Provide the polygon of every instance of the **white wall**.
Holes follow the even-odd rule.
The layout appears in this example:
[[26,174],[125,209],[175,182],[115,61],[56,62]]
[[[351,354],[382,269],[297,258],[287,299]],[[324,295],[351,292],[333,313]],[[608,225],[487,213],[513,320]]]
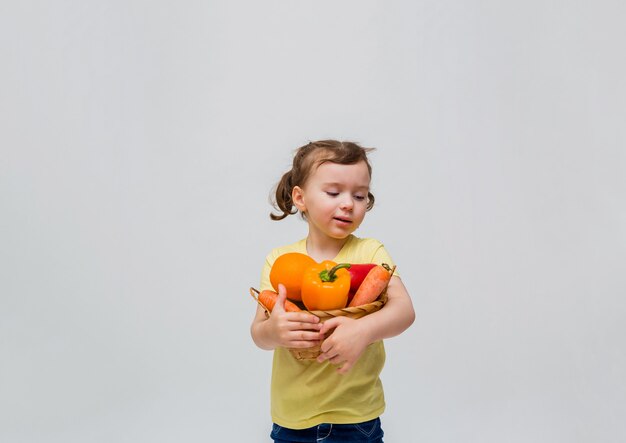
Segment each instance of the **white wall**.
[[626,344],[626,199],[624,13],[624,2],[372,1],[265,1],[257,2],[198,1],[2,2],[0,21],[0,440],[4,442],[268,442],[270,353],[255,349],[247,333],[255,306],[246,289],[257,285],[263,258],[270,248],[305,236],[305,224],[295,218],[278,223],[269,220],[268,191],[290,163],[292,150],[309,140],[329,137],[353,140],[379,148],[372,158],[377,205],[357,234],[381,238],[398,264],[419,316],[407,333],[387,341],[388,360],[383,376],[389,406],[382,420],[388,442],[620,442],[626,440]]

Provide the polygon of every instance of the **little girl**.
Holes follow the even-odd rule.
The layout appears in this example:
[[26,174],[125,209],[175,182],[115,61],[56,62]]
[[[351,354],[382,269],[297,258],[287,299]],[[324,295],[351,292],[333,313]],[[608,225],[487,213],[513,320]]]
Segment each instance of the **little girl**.
[[[252,337],[258,348],[274,350],[271,390],[272,439],[276,442],[382,442],[383,433],[379,417],[385,409],[383,389],[379,376],[384,365],[385,353],[382,340],[400,334],[413,323],[415,316],[411,300],[398,274],[394,273],[387,290],[388,300],[382,309],[359,319],[334,317],[321,324],[316,316],[305,312],[286,312],[283,307],[286,296],[284,285],[278,285],[279,299],[269,319],[259,306],[250,329]],[[282,214],[269,214],[274,221],[299,212],[308,225],[308,237],[293,244],[276,248],[268,254],[262,273],[260,290],[272,289],[269,276],[274,261],[282,254],[296,252],[307,254],[316,261],[331,260],[338,263],[372,263],[393,265],[393,261],[381,243],[373,238],[359,238],[353,235],[374,203],[374,197],[370,190],[371,168],[366,154],[373,149],[362,147],[354,143],[325,140],[307,144],[296,151],[291,170],[284,174],[276,188],[275,206]],[[306,348],[321,343],[322,354],[315,360],[296,360],[286,348]],[[330,331],[331,335],[323,341],[324,334]]]

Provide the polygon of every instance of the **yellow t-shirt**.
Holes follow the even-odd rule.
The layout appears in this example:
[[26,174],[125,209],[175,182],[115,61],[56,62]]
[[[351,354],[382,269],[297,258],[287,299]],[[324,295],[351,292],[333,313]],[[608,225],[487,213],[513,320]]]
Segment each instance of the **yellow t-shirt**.
[[[356,363],[347,374],[337,374],[337,367],[328,362],[319,363],[315,360],[296,360],[287,349],[279,347],[274,350],[271,386],[271,409],[272,421],[281,426],[294,429],[302,429],[324,423],[344,424],[361,422],[373,419],[381,415],[385,408],[383,388],[379,376],[384,365],[385,353],[383,342],[379,341],[368,346]],[[337,262],[386,264],[393,266],[392,260],[382,244],[377,240],[370,238],[362,239],[350,234],[348,240],[333,261]],[[262,273],[260,289],[272,289],[269,277],[270,269],[277,257],[288,252],[298,252],[306,254],[306,238],[293,244],[273,249],[267,257]]]

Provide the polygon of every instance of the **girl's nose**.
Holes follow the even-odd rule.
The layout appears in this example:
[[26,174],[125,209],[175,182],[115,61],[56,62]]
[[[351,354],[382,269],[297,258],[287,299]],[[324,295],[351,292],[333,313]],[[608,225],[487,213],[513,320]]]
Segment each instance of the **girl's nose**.
[[351,197],[350,197],[342,199],[341,208],[345,210],[349,210],[352,209],[353,205],[353,202]]

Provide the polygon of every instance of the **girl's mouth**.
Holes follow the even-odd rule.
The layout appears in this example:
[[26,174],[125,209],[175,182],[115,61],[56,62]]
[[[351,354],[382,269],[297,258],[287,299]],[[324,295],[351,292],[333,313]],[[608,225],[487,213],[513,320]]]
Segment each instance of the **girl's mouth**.
[[338,217],[334,217],[334,219],[342,223],[346,223],[347,224],[351,223],[351,220],[347,219],[340,218]]

